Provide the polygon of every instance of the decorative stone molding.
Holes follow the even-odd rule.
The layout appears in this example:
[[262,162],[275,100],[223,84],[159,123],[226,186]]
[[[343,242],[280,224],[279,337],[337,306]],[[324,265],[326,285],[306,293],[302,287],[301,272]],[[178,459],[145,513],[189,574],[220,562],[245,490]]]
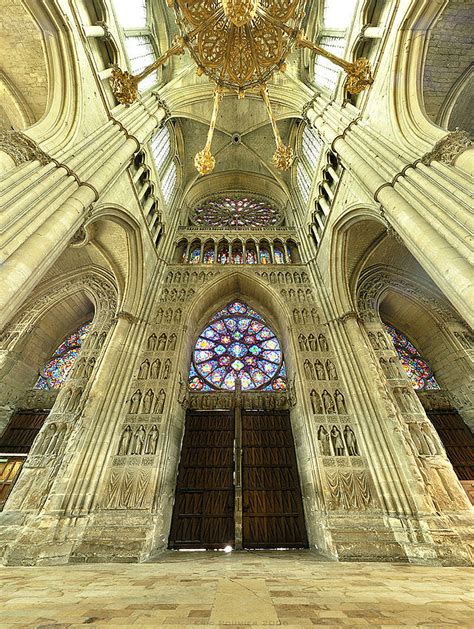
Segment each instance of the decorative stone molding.
[[421,158],[421,162],[425,165],[430,165],[433,160],[435,160],[448,165],[453,165],[460,154],[462,153],[473,144],[467,132],[456,129],[458,130],[450,133],[436,143],[433,149]]
[[53,160],[36,144],[36,142],[21,132],[14,130],[0,131],[0,150],[8,154],[12,159],[17,167],[32,160],[38,160],[43,166]]

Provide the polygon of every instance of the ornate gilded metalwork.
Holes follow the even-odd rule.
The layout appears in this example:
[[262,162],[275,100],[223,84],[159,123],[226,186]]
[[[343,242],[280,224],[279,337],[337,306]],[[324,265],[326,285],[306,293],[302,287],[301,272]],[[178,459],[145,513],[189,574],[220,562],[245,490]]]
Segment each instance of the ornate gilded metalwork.
[[357,94],[372,84],[373,79],[368,60],[361,58],[352,63],[338,57],[305,39],[301,29],[306,7],[306,0],[168,0],[168,5],[174,9],[181,36],[165,54],[135,77],[116,68],[111,77],[112,88],[119,102],[129,104],[137,98],[139,82],[159,67],[172,55],[182,54],[186,47],[196,63],[198,75],[206,74],[216,85],[213,114],[205,148],[196,155],[195,165],[201,175],[211,173],[215,165],[215,159],[211,152],[211,144],[219,106],[224,90],[237,94],[239,98],[243,98],[247,90],[258,90],[267,108],[276,142],[276,149],[273,159],[274,166],[281,170],[289,169],[293,161],[293,150],[282,142],[269,100],[267,84],[276,71],[285,71],[285,62],[293,47],[306,47],[323,56],[344,69],[348,75],[346,87],[350,93]]

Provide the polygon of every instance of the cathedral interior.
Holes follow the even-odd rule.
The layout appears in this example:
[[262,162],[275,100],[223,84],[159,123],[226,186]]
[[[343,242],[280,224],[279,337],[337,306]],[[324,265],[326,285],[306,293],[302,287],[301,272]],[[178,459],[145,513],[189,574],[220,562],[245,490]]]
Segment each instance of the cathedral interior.
[[59,626],[82,624],[242,626],[329,624],[471,626],[474,609],[468,583],[474,556],[473,229],[473,0],[1,0],[0,113],[1,276],[0,304],[0,522],[1,626]]

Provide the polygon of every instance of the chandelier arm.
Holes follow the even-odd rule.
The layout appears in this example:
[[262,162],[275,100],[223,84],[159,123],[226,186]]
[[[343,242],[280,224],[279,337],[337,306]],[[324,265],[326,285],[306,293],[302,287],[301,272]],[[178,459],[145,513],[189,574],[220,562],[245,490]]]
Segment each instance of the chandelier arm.
[[282,141],[270,101],[266,84],[262,83],[260,86],[260,95],[266,107],[274,135],[276,146],[276,150],[273,156],[273,162],[277,169],[282,170],[288,170],[292,165],[294,157],[293,149],[289,146],[285,146]]
[[258,62],[258,58],[255,50],[254,43],[249,27],[246,24],[245,28],[248,40],[255,69],[261,84],[265,85],[261,72],[260,66]]
[[305,39],[301,33],[296,40],[296,46],[299,48],[307,48],[326,58],[330,61],[344,70],[348,74],[347,83],[347,90],[352,94],[357,94],[361,92],[372,84],[374,79],[371,69],[370,62],[364,57],[358,59],[354,62],[350,62],[331,53],[314,43]]
[[151,64],[147,67],[140,73],[134,76],[134,78],[137,84],[139,83],[148,76],[154,71],[163,65],[171,56],[175,55],[179,55],[183,54],[185,50],[185,46],[183,38],[177,38],[180,40],[175,42],[173,46],[167,50],[164,54]]
[[214,102],[212,114],[205,147],[202,151],[198,152],[195,157],[195,165],[200,175],[206,175],[213,171],[215,164],[215,157],[212,155],[211,150],[212,141],[216,123],[219,107],[223,97],[223,90],[220,86],[216,86],[214,93]]

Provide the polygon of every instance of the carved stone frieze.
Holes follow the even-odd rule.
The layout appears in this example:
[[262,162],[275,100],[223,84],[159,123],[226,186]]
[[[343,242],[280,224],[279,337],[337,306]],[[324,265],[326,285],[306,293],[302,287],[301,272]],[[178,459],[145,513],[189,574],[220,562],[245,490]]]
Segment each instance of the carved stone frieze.
[[448,165],[454,165],[455,162],[459,155],[472,146],[472,141],[467,132],[459,130],[457,130],[448,134],[436,143],[433,149],[421,158],[421,162],[425,165],[429,165],[435,160]]
[[52,160],[31,138],[19,131],[12,130],[0,131],[0,150],[8,154],[12,159],[17,167],[32,160],[38,160],[43,166],[52,161]]

